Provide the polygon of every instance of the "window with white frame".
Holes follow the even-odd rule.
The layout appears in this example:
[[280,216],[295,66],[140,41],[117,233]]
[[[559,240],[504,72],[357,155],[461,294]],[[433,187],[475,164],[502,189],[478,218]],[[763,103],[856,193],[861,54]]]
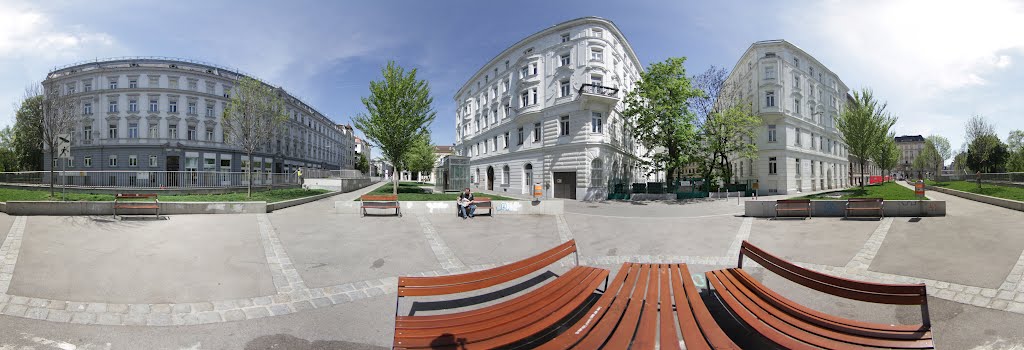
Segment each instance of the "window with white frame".
[[132,98],[130,99],[129,100],[129,112],[138,112],[138,103],[137,99],[133,98]]
[[594,158],[591,163],[591,170],[590,187],[597,187],[604,185],[603,167],[603,163],[600,158]]
[[504,165],[502,171],[502,182],[505,186],[510,184],[510,168],[508,165]]
[[518,129],[517,136],[517,144],[519,145],[523,145],[524,141],[524,129],[523,127],[519,127]]
[[91,124],[83,127],[83,139],[87,141],[91,141],[92,139],[92,128]]
[[116,100],[112,100],[108,102],[108,112],[113,113],[117,113],[118,111],[118,101]]
[[208,141],[214,141],[214,132],[211,128],[207,128],[206,132],[205,133],[206,137],[205,140]]
[[774,107],[775,105],[775,98],[774,91],[766,91],[765,94],[765,106],[768,107]]
[[211,104],[207,104],[206,109],[206,117],[214,117],[214,106]]
[[158,125],[156,124],[149,124],[148,129],[147,138],[158,138],[159,136],[158,129]]
[[90,82],[84,82],[83,84],[83,88],[84,92],[90,92],[92,89],[92,83]]
[[532,88],[531,87],[530,93],[532,97],[531,105],[534,105],[538,103],[538,91],[536,87]]
[[601,113],[597,112],[592,112],[592,124],[591,122],[592,129],[592,133],[603,133],[602,122],[603,124],[603,117]]
[[800,110],[801,102],[799,99],[794,99],[794,111],[796,114],[800,114]]
[[766,80],[775,79],[776,75],[775,76],[776,69],[775,71],[775,66],[771,65],[773,66],[766,66],[764,69],[764,79]]
[[510,117],[511,113],[511,110],[510,103],[506,102],[505,104],[504,102],[504,116],[502,117],[506,118]]
[[87,115],[91,115],[92,113],[92,104],[90,103],[84,103],[83,106],[83,114]]
[[570,34],[568,33],[563,33],[561,36],[561,42],[563,42],[564,43],[569,41],[570,39]]
[[136,79],[131,79],[129,82],[129,88],[134,89],[138,88],[138,80]]
[[129,166],[132,167],[137,167],[138,165],[138,160],[136,155],[130,155],[129,158]]
[[133,139],[137,139],[139,136],[138,123],[129,123],[128,126],[128,138]]
[[541,139],[541,123],[536,123],[534,124],[533,137],[533,142],[539,142]]
[[92,165],[92,157],[90,156],[86,156],[85,158],[84,156],[83,163],[84,167],[91,167]]
[[173,124],[172,125],[168,125],[168,138],[175,139],[179,138],[178,137],[177,129],[177,125]]
[[492,151],[496,152],[498,148],[498,136],[494,136],[492,142]]
[[171,100],[170,102],[169,100],[168,113],[177,113],[177,101]]
[[523,91],[521,95],[521,102],[520,106],[523,107],[528,106],[529,104],[529,91]]
[[152,98],[154,99],[150,99],[149,104],[149,112],[157,112],[159,111],[158,104],[158,99]]
[[114,139],[118,137],[118,128],[116,124],[110,124],[108,128],[108,138],[110,139]]
[[535,62],[534,62],[530,64],[530,67],[531,75],[537,75],[538,73],[538,64]]
[[188,114],[191,115],[197,115],[197,102],[188,102]]
[[197,130],[196,126],[190,125],[187,128],[187,139],[190,140],[197,140]]
[[777,158],[775,157],[769,157],[769,175],[776,175],[777,173]]
[[110,155],[108,158],[108,166],[115,167],[117,166],[117,155]]
[[569,53],[565,53],[560,56],[560,66],[567,66],[571,64],[570,54]]
[[504,134],[503,147],[504,149],[508,149],[510,141],[510,132],[505,132]]
[[560,119],[560,136],[568,136],[569,134],[569,116],[562,116]]
[[800,146],[802,144],[801,141],[802,137],[800,128],[795,128],[795,140],[794,142],[796,146]]
[[118,85],[118,82],[115,77],[115,79],[111,79],[109,82],[109,89],[117,89]]
[[795,161],[795,172],[796,176],[800,176],[801,174],[801,160],[798,158],[796,158]]
[[566,97],[570,95],[570,85],[569,80],[562,80],[560,83],[560,96],[562,97]]
[[776,125],[769,125],[767,126],[768,130],[768,142],[777,142],[777,136]]
[[798,74],[794,72],[793,76],[793,80],[794,88],[796,89],[800,89],[801,87],[800,82],[800,78]]
[[73,157],[68,157],[70,158],[66,158],[66,167],[72,167],[74,166]]
[[594,47],[592,48],[591,49],[591,55],[590,60],[593,61],[602,62],[603,60],[603,49],[598,47]]

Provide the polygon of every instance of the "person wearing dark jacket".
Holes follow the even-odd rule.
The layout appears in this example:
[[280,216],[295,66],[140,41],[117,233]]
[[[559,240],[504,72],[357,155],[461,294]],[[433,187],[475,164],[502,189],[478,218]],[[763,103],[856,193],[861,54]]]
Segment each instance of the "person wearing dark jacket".
[[473,195],[469,188],[465,188],[462,194],[460,194],[458,202],[459,208],[459,216],[464,219],[469,218],[473,218],[475,212],[476,206]]

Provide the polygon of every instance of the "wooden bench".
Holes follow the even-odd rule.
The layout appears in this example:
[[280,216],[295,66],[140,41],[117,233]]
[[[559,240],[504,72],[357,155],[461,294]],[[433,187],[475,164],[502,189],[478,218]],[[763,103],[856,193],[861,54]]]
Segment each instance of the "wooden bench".
[[[930,349],[934,348],[927,304],[926,288],[924,284],[895,285],[856,281],[823,274],[797,266],[772,255],[744,241],[741,246],[738,268],[713,271],[706,274],[710,284],[734,315],[769,340],[783,348],[794,349],[858,349],[869,348]],[[803,306],[778,294],[751,277],[742,267],[744,254],[768,270],[791,281],[820,292],[849,299],[875,303],[899,305],[921,305],[922,324],[902,325],[871,323],[834,316]]]
[[812,214],[812,205],[810,199],[789,199],[787,200],[777,200],[775,205],[776,217],[779,217],[783,213],[793,212],[804,213],[803,217],[810,218]]
[[[491,198],[487,197],[478,197],[473,200],[472,204],[476,204],[476,208],[477,212],[475,212],[474,216],[479,215],[478,211],[482,209],[487,209],[488,211],[487,216],[493,216],[493,209],[492,202]],[[456,208],[456,214],[458,215],[459,207],[457,203]]]
[[883,206],[884,202],[882,198],[851,198],[847,200],[845,211],[845,217],[850,217],[851,212],[856,213],[866,212],[867,213],[877,213],[879,218],[884,218],[884,213]]
[[621,268],[603,295],[577,322],[555,338],[537,347],[537,349],[599,349],[603,344],[605,349],[642,349],[680,349],[681,340],[687,349],[739,349],[713,319],[692,279],[686,264],[651,264],[625,263]]
[[581,307],[603,282],[607,288],[608,270],[583,266],[576,266],[553,281],[510,300],[478,309],[447,314],[398,316],[399,303],[403,297],[444,295],[474,291],[514,280],[540,270],[577,251],[575,240],[570,240],[552,249],[521,261],[491,269],[456,275],[432,277],[400,277],[398,283],[398,297],[396,301],[395,333],[393,347],[398,349],[449,348],[466,348],[487,349],[504,346],[519,342],[554,325]]
[[402,217],[400,205],[397,195],[361,195],[360,200],[361,204],[360,209],[361,217],[367,215],[367,209],[395,209],[397,216]]
[[[115,197],[113,205],[113,214],[116,219],[118,217],[117,210],[120,209],[151,209],[155,211],[156,218],[159,218],[160,205],[157,194],[117,193]],[[152,198],[152,201],[141,202],[137,200],[147,200]]]

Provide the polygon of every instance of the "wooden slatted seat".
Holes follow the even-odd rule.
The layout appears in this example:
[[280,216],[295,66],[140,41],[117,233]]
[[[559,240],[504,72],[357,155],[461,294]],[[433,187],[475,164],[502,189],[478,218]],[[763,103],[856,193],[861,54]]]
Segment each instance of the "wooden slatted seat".
[[687,349],[739,349],[718,325],[703,302],[695,285],[686,264],[649,264],[625,263],[604,294],[577,322],[555,338],[537,347],[537,349],[597,349],[602,347],[606,349],[638,349],[680,349],[679,343],[682,339]]
[[812,205],[810,199],[789,199],[787,200],[777,200],[775,205],[776,217],[783,216],[780,214],[791,213],[802,213],[805,218],[810,218],[812,214]]
[[[797,266],[772,255],[744,241],[742,245],[739,263],[737,268],[707,272],[708,280],[722,300],[736,316],[767,339],[782,347],[792,349],[861,349],[865,348],[930,349],[934,348],[927,305],[927,296],[925,284],[898,285],[863,282],[826,275]],[[838,317],[811,309],[783,297],[757,281],[741,268],[744,254],[768,270],[801,285],[821,292],[854,300],[895,305],[921,305],[922,323],[914,325],[899,325],[872,323]]]
[[397,195],[362,195],[360,198],[360,202],[361,216],[365,216],[367,213],[367,209],[395,209],[397,216],[401,217],[400,205]]
[[590,267],[576,266],[553,281],[532,291],[506,301],[478,309],[441,315],[397,316],[400,299],[404,297],[443,295],[473,291],[509,282],[542,269],[577,251],[575,241],[571,240],[552,249],[521,261],[491,269],[456,275],[432,277],[399,277],[398,298],[396,302],[396,313],[394,347],[398,349],[441,348],[472,348],[487,349],[516,343],[553,326],[579,308],[603,282],[607,288],[608,270]]
[[[158,198],[158,194],[123,193],[122,193],[115,194],[115,199],[113,205],[113,214],[116,219],[118,217],[117,210],[120,209],[153,209],[156,217],[159,218],[160,206]],[[153,200],[144,202],[138,200],[148,200]]]
[[851,213],[857,214],[858,213],[877,214],[879,218],[884,218],[884,213],[883,206],[885,201],[881,198],[851,198],[847,200],[845,211],[845,217],[849,217]]
[[[478,213],[483,209],[487,209],[488,213],[486,214],[489,216],[493,216],[493,209],[492,202],[491,198],[487,197],[479,197],[475,198],[474,202],[477,206],[477,213]],[[477,214],[475,215],[481,215]]]

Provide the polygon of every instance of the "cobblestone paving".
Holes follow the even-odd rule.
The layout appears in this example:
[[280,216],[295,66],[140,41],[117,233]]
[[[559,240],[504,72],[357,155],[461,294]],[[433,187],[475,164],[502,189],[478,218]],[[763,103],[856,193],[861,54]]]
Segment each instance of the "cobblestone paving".
[[[25,318],[66,323],[139,326],[169,326],[205,324],[253,319],[283,315],[350,302],[361,299],[393,294],[397,291],[397,276],[348,283],[318,288],[307,288],[288,256],[266,214],[256,216],[261,239],[277,292],[272,295],[238,299],[175,304],[124,304],[44,299],[6,294],[16,263],[26,222],[26,217],[17,217],[6,239],[0,247],[0,314]],[[942,281],[883,273],[868,270],[892,223],[892,219],[885,219],[853,259],[844,266],[830,266],[797,262],[801,266],[840,277],[884,283],[924,283],[933,297],[986,308],[1024,314],[1024,252],[999,289],[985,288]],[[750,236],[753,219],[745,218],[725,256],[626,255],[620,256],[579,256],[580,265],[613,265],[628,262],[661,263],[684,263],[723,267],[735,266],[740,243]],[[442,266],[441,270],[411,273],[407,276],[435,276],[494,268],[511,262],[495,263],[467,266],[458,259],[436,232],[427,218],[419,215],[418,220],[431,247]],[[566,241],[574,237],[563,216],[555,216],[559,239]],[[574,266],[574,258],[570,256],[560,262],[562,266]],[[757,267],[752,261],[745,260],[744,266]]]

